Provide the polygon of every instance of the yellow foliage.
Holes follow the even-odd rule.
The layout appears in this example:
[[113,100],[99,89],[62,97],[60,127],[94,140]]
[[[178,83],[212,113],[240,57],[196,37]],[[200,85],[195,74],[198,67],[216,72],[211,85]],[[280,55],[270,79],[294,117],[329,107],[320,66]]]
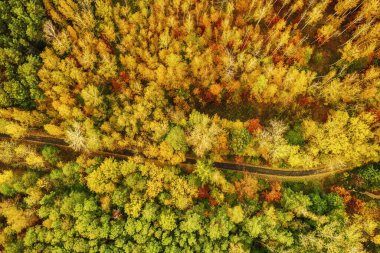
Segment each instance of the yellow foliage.
[[372,238],[372,240],[375,244],[380,245],[380,234],[377,235]]
[[240,205],[237,205],[237,206],[230,208],[228,208],[228,215],[232,222],[235,223],[239,223],[243,221],[245,216],[244,215],[244,211]]
[[7,223],[9,227],[17,233],[21,232],[24,229],[35,224],[38,220],[38,218],[34,212],[30,209],[26,210],[22,210],[17,208],[15,203],[13,203],[10,201],[5,201],[0,203],[0,214],[6,218]]
[[139,193],[134,193],[133,191],[130,195],[130,199],[129,203],[126,203],[124,207],[124,210],[126,214],[132,217],[137,218],[140,214],[140,212],[143,206],[144,202],[143,198],[142,197]]
[[26,135],[27,131],[27,128],[15,123],[11,122],[5,126],[5,133],[10,135],[14,138],[20,138]]
[[71,41],[67,32],[65,31],[63,31],[56,36],[52,42],[52,45],[54,49],[58,54],[59,55],[64,55],[69,50],[71,45]]
[[16,108],[8,108],[6,109],[0,109],[0,115],[1,117],[6,119],[18,121],[24,125],[31,127],[37,127],[41,126],[46,117],[44,114],[37,111],[36,110],[30,111],[21,110]]
[[338,0],[337,3],[334,8],[336,12],[336,13],[340,15],[349,10],[353,8],[359,4],[360,0]]
[[118,167],[118,163],[112,159],[105,159],[101,166],[87,176],[87,185],[89,188],[91,190],[98,193],[112,193],[115,189],[115,183],[117,183],[121,175]]
[[[318,120],[326,120],[328,110],[348,110],[353,117],[357,117],[364,110],[376,111],[379,93],[377,68],[373,63],[377,56],[378,40],[380,26],[376,19],[376,11],[379,7],[377,0],[361,1],[340,0],[333,3],[329,0],[307,3],[303,1],[284,1],[279,9],[270,1],[231,1],[219,8],[219,3],[204,1],[138,1],[135,7],[108,0],[84,1],[63,0],[59,1],[44,0],[45,6],[52,21],[47,22],[44,29],[49,42],[41,56],[43,64],[38,74],[41,81],[39,85],[47,98],[39,102],[38,107],[54,120],[50,123],[69,127],[73,120],[84,122],[89,118],[94,119],[98,126],[85,127],[67,133],[74,147],[94,150],[105,148],[112,150],[119,148],[140,148],[151,157],[159,157],[172,163],[179,163],[185,159],[185,154],[174,150],[164,139],[174,124],[182,127],[186,136],[186,143],[199,158],[207,155],[220,160],[235,151],[228,149],[228,135],[226,131],[234,124],[206,121],[189,125],[191,107],[217,104],[222,109],[227,104],[245,103],[254,109],[253,115],[258,118],[279,115],[298,119],[304,119],[310,116],[316,121],[304,120],[302,133],[309,143],[303,147],[291,145],[278,132],[273,139],[269,130],[259,134],[257,143],[249,143],[243,154],[250,157],[260,156],[277,165],[281,164],[299,167],[326,162],[328,157],[341,155],[344,149],[357,144],[358,155],[353,160],[375,158],[372,152],[366,157],[363,152],[374,138],[357,122],[348,120],[344,125],[339,125],[336,119],[323,124]],[[36,114],[18,113],[17,118],[0,110],[4,118],[17,120],[22,126],[43,125],[45,118],[33,119]],[[334,40],[331,45],[343,56],[334,64],[336,54],[324,53],[323,44],[329,40]],[[355,142],[357,133],[352,130],[348,135],[342,135],[332,129],[350,130],[354,125],[367,133]],[[360,67],[361,61],[369,60],[363,71],[351,73],[352,68]],[[47,124],[45,130],[60,136],[62,131]],[[316,38],[311,39],[309,31],[317,32]],[[325,68],[330,68],[331,72],[324,76]]]
[[44,161],[42,157],[40,155],[33,153],[31,153],[27,155],[25,159],[26,163],[30,166],[42,166],[44,165]]
[[315,157],[319,154],[326,155],[330,161],[334,157],[344,163],[352,164],[356,166],[364,161],[377,160],[379,159],[378,151],[380,150],[380,146],[372,141],[374,138],[374,134],[371,130],[370,125],[374,117],[369,114],[363,114],[356,117],[349,117],[348,113],[343,111],[335,111],[325,124],[317,124],[316,122],[308,120],[303,122],[304,136],[308,143],[307,148],[311,154]]
[[13,180],[14,176],[13,171],[11,170],[4,170],[4,172],[3,170],[1,174],[0,172],[0,184],[5,184],[3,183],[11,182]]
[[106,212],[109,212],[110,211],[111,203],[111,197],[107,195],[102,197],[101,197],[100,201],[102,210]]
[[26,145],[21,144],[19,145],[15,148],[14,149],[15,154],[19,157],[24,158],[30,153],[33,152],[30,146],[26,146]]
[[45,131],[51,135],[56,136],[63,136],[64,134],[64,133],[61,128],[55,125],[51,124],[48,124],[44,125],[44,127]]

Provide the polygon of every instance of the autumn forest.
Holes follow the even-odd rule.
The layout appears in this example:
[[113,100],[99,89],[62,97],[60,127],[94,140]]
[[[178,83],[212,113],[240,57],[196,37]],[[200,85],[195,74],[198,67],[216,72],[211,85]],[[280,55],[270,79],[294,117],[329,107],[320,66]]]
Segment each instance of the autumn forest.
[[22,0],[0,0],[0,252],[14,253],[29,252],[176,253],[188,252],[277,253],[380,253],[380,0]]

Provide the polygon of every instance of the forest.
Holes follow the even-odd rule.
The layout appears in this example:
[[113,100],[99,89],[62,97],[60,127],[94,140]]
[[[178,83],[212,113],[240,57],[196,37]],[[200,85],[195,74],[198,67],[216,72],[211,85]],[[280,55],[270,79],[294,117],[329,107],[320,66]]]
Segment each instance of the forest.
[[380,0],[22,0],[0,0],[0,252],[16,253],[23,252],[103,252],[147,252],[316,253],[380,253]]

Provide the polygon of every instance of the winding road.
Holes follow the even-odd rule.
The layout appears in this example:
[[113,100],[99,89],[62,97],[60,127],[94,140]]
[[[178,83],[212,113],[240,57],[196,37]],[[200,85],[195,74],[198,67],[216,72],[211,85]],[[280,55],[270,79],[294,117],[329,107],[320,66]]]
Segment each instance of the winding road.
[[[285,180],[297,180],[306,179],[321,178],[333,175],[338,172],[350,170],[352,168],[339,168],[335,169],[327,168],[316,168],[304,170],[295,170],[254,165],[250,164],[231,162],[227,161],[221,162],[214,162],[213,166],[220,169],[241,172],[246,172],[258,175],[259,176],[269,178]],[[0,134],[0,139],[19,142],[41,145],[48,144],[67,149],[70,149],[69,144],[62,138],[51,136],[38,132],[33,132],[21,138],[17,139],[12,138],[10,135]],[[135,152],[131,150],[124,150],[122,151],[101,151],[93,152],[90,154],[98,155],[111,156],[121,158],[127,158],[133,156],[140,156],[147,160],[161,163],[157,160],[148,158],[140,152]],[[184,166],[190,166],[196,163],[196,157],[187,156],[185,161],[179,165]]]

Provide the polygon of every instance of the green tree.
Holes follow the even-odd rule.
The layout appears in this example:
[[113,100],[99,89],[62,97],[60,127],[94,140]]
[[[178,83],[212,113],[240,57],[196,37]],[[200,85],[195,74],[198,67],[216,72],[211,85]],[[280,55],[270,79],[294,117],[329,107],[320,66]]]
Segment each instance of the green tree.
[[365,167],[359,169],[358,173],[361,178],[363,178],[364,182],[364,187],[369,190],[374,189],[376,189],[380,184],[380,165],[378,164],[370,164],[372,165],[363,166]]
[[303,137],[301,125],[297,124],[294,127],[286,132],[284,137],[288,142],[289,144],[294,145],[300,145],[300,146],[304,145],[305,140],[304,139]]
[[328,203],[326,199],[325,200],[323,196],[321,196],[319,192],[315,192],[317,193],[311,193],[309,196],[312,203],[312,204],[310,207],[311,210],[315,213],[321,215],[325,213],[328,209]]
[[177,126],[174,126],[169,132],[165,139],[171,146],[175,151],[177,151],[186,152],[188,148],[187,144],[186,139],[185,133],[181,127]]
[[45,12],[42,0],[29,0],[25,1],[9,0],[0,2],[0,79],[2,88],[0,91],[0,107],[7,107],[11,105],[28,108],[35,106],[33,99],[42,99],[42,93],[38,87],[38,83],[37,72],[41,64],[38,55],[44,45],[43,41],[42,26],[45,16]]
[[56,164],[60,161],[60,157],[59,156],[60,150],[56,147],[48,145],[44,145],[46,146],[43,146],[41,153],[45,160],[54,165]]
[[247,146],[251,139],[251,136],[249,132],[246,128],[241,128],[239,129],[233,129],[230,134],[230,146],[234,153],[237,154],[241,153],[245,148]]

